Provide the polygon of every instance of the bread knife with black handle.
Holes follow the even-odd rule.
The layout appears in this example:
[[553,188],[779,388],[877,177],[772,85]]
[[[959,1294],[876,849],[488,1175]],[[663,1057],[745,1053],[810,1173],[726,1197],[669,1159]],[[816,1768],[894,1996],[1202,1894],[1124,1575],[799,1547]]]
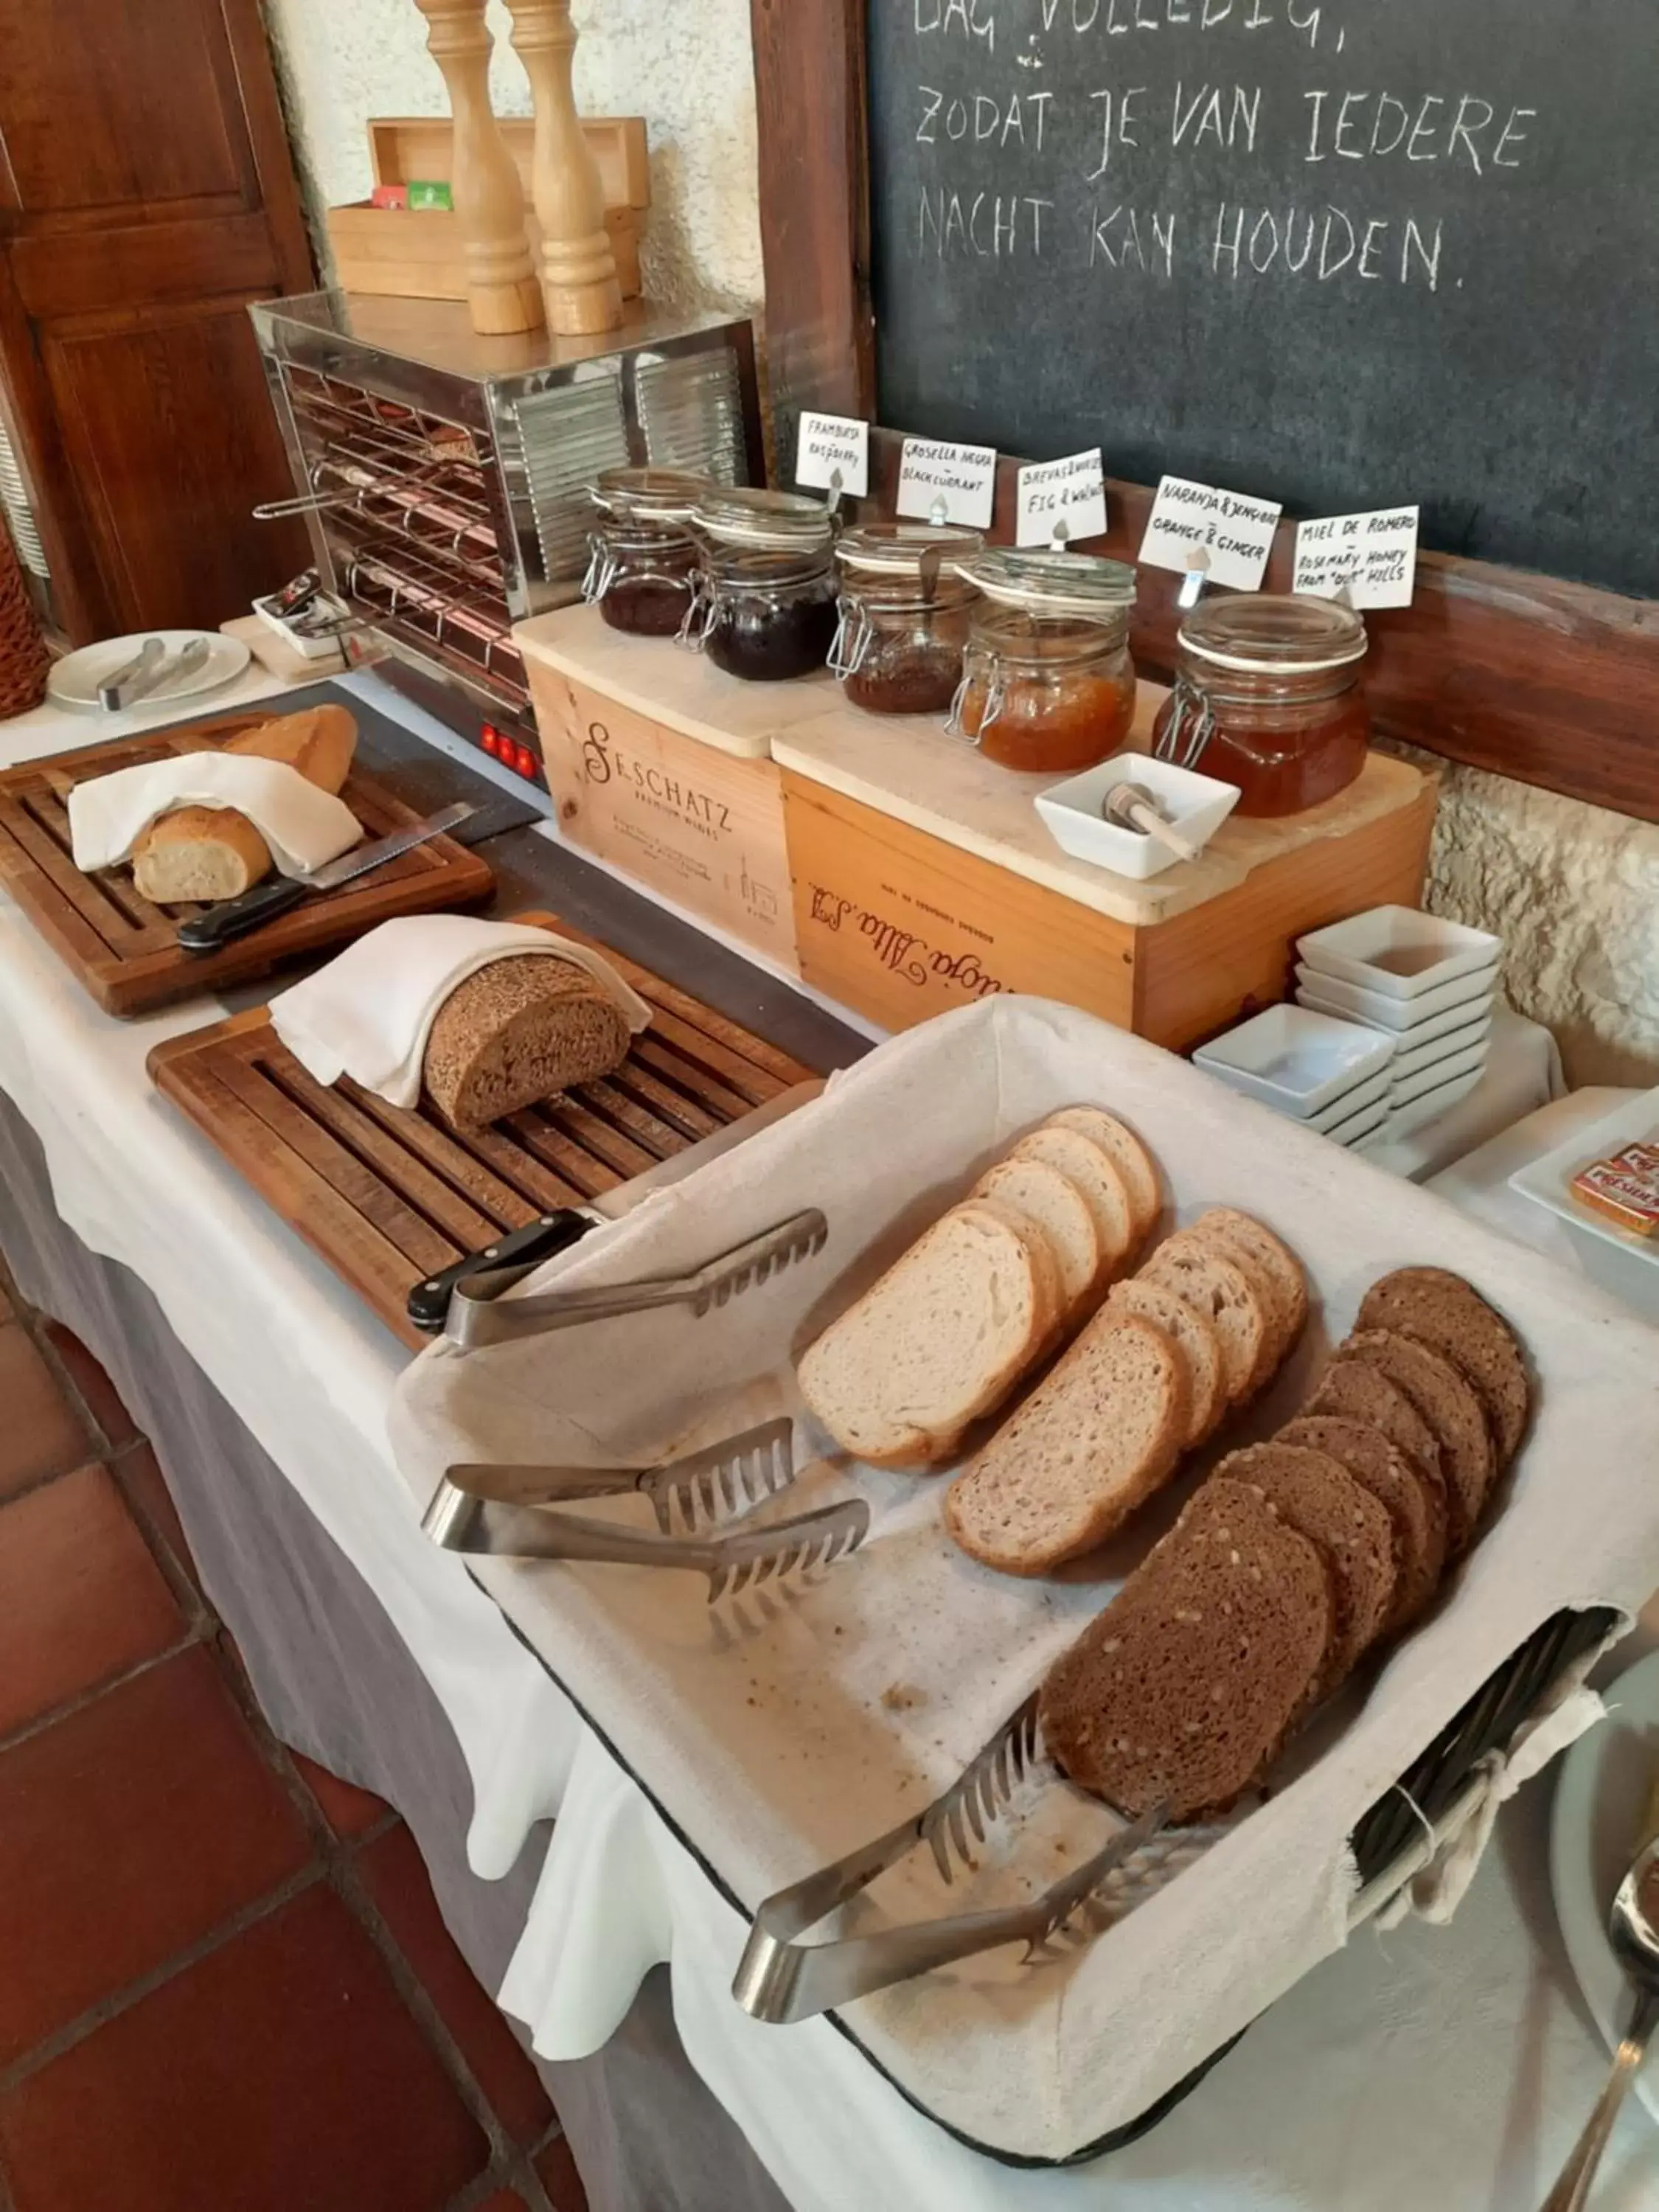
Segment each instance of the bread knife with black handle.
[[589,1231],[631,1212],[653,1192],[673,1185],[817,1097],[824,1086],[817,1078],[791,1087],[747,1115],[578,1208],[556,1208],[413,1286],[405,1307],[410,1323],[422,1333],[436,1336],[445,1329],[452,1293],[459,1285],[483,1273],[497,1278],[496,1289],[507,1290],[550,1256],[582,1239]]
[[179,924],[177,939],[182,950],[198,955],[216,952],[236,938],[268,923],[313,895],[330,891],[468,819],[477,811],[474,801],[459,801],[397,833],[353,848],[339,859],[307,875],[296,878],[278,877],[258,884],[238,898],[221,902]]

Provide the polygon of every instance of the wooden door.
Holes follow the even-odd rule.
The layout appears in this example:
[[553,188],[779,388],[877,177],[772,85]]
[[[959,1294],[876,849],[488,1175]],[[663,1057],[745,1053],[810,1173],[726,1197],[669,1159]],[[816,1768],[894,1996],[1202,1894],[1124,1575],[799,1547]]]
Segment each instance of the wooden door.
[[298,526],[255,524],[250,508],[292,488],[246,309],[250,301],[309,289],[314,279],[258,0],[0,0],[0,362],[56,584],[59,618],[75,641],[137,628],[218,623],[307,562],[307,542]]

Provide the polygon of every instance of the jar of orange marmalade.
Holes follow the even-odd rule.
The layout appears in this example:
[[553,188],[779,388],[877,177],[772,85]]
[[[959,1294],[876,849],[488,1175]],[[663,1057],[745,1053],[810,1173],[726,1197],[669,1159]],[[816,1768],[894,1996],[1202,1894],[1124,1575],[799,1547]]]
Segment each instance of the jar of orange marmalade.
[[1135,571],[1122,563],[1085,555],[992,550],[958,565],[957,573],[981,592],[947,729],[975,743],[988,758],[1015,770],[1060,774],[1090,768],[1121,748],[1129,732],[1135,708],[1135,677],[1128,650],[1129,627],[1135,601]]
[[1158,718],[1152,744],[1157,757],[1240,787],[1239,815],[1280,817],[1316,806],[1347,787],[1365,766],[1370,718],[1359,677],[1369,640],[1359,614],[1338,603],[1312,598],[1261,595],[1217,598],[1187,616],[1178,634],[1177,682]]

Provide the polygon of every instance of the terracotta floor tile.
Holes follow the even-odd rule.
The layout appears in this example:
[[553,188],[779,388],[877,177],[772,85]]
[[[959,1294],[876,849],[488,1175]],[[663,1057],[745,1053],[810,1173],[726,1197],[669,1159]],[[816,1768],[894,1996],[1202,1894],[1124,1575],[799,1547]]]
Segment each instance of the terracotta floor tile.
[[19,1322],[11,1321],[0,1327],[0,1407],[4,1408],[3,1425],[0,1425],[0,1498],[10,1495],[43,1477],[65,1471],[85,1461],[95,1447],[77,1413],[70,1407],[31,1337]]
[[0,1507],[0,1735],[166,1648],[183,1634],[183,1620],[106,1468],[89,1466]]
[[561,2135],[550,2142],[535,2160],[536,2171],[556,2212],[587,2212],[587,2198],[567,2138]]
[[16,2212],[434,2212],[488,2164],[489,2145],[397,1994],[369,1941],[331,1892],[320,1885],[188,1969],[0,2098],[0,2143]]
[[401,1825],[365,1848],[356,1862],[373,1898],[409,1963],[436,2005],[492,2110],[510,2136],[524,2148],[539,2140],[556,2117],[534,2068],[491,1998],[479,1984],[444,1925],[417,1844]]
[[0,2066],[263,1897],[311,1861],[306,1826],[261,1755],[207,1651],[198,1647],[163,1663],[0,1754]]
[[133,1449],[122,1453],[113,1468],[118,1483],[143,1510],[171,1552],[178,1566],[192,1583],[199,1587],[199,1578],[183,1527],[160,1464],[149,1442],[142,1442]]
[[109,1444],[116,1449],[133,1439],[139,1432],[112,1381],[93,1352],[62,1323],[50,1320],[45,1324],[46,1333]]
[[300,1753],[290,1751],[289,1756],[337,1838],[350,1840],[366,1832],[393,1810],[383,1799],[332,1773]]

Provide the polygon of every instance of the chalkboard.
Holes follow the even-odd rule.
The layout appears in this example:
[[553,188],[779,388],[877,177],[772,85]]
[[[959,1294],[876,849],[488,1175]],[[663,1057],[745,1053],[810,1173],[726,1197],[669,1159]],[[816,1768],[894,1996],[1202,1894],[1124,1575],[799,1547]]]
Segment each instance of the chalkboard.
[[1109,474],[1152,483],[1165,471],[1282,501],[1293,516],[1422,503],[1425,545],[1659,596],[1656,420],[1659,356],[1659,8],[1655,0],[869,0],[872,231],[880,419],[890,425],[1044,459],[1101,444]]

